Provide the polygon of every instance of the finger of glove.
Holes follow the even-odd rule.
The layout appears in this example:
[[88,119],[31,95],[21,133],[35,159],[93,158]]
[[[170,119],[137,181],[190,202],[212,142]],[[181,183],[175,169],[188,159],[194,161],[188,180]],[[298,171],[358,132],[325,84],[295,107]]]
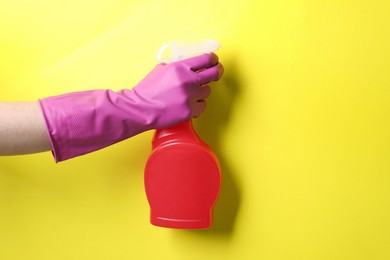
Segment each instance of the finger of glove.
[[206,85],[201,85],[203,86],[200,86],[197,92],[196,96],[196,100],[198,101],[202,101],[209,97],[211,93],[211,90],[210,86]]
[[193,72],[197,71],[211,67],[217,64],[219,60],[218,56],[216,54],[212,53],[207,53],[205,54],[204,54],[193,57],[180,61],[190,67]]
[[216,64],[216,65],[206,69],[200,71],[196,73],[197,75],[198,82],[200,85],[204,85],[212,81],[218,81],[222,75],[224,71],[224,69],[221,63]]
[[207,105],[205,101],[199,101],[195,103],[193,107],[192,116],[195,118],[199,117],[204,111],[205,110]]

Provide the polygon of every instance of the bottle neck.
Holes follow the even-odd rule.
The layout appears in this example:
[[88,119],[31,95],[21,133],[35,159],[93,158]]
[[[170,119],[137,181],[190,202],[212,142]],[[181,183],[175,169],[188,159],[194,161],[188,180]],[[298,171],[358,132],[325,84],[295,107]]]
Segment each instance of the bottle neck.
[[157,129],[154,135],[153,142],[152,140],[153,148],[154,148],[164,143],[179,142],[202,142],[202,141],[196,133],[194,129],[192,124],[192,120],[189,120],[169,128],[161,129]]

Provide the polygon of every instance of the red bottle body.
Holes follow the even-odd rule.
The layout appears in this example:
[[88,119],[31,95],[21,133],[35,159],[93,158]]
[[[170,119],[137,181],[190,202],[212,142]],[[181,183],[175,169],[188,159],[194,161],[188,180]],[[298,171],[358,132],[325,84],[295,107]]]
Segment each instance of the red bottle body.
[[212,211],[217,199],[219,193],[221,181],[220,167],[216,156],[209,146],[201,140],[193,129],[191,120],[171,128],[156,130],[152,143],[152,152],[147,162],[145,169],[145,187],[146,193],[151,209],[150,221],[153,225],[171,228],[190,229],[201,229],[210,227],[212,224]]

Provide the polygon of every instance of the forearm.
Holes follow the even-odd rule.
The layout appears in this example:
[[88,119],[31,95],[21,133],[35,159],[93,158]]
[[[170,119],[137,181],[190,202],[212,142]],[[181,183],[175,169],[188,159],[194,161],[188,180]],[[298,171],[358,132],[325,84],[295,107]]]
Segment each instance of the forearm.
[[0,102],[0,155],[14,155],[27,154],[48,151],[52,150],[46,130],[46,125],[38,102]]

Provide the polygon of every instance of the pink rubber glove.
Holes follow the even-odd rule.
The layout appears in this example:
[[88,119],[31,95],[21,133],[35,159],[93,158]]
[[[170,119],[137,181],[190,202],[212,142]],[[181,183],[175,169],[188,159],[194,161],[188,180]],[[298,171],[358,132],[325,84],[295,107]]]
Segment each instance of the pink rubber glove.
[[126,89],[116,92],[109,90],[96,90],[72,93],[46,98],[39,100],[45,119],[54,157],[57,162],[88,153],[105,147],[145,131],[158,128],[166,128],[198,116],[206,109],[204,99],[210,95],[210,88],[207,84],[212,81],[217,81],[223,73],[223,67],[218,61],[216,54],[210,53],[167,64],[159,64],[137,85],[131,90]]

